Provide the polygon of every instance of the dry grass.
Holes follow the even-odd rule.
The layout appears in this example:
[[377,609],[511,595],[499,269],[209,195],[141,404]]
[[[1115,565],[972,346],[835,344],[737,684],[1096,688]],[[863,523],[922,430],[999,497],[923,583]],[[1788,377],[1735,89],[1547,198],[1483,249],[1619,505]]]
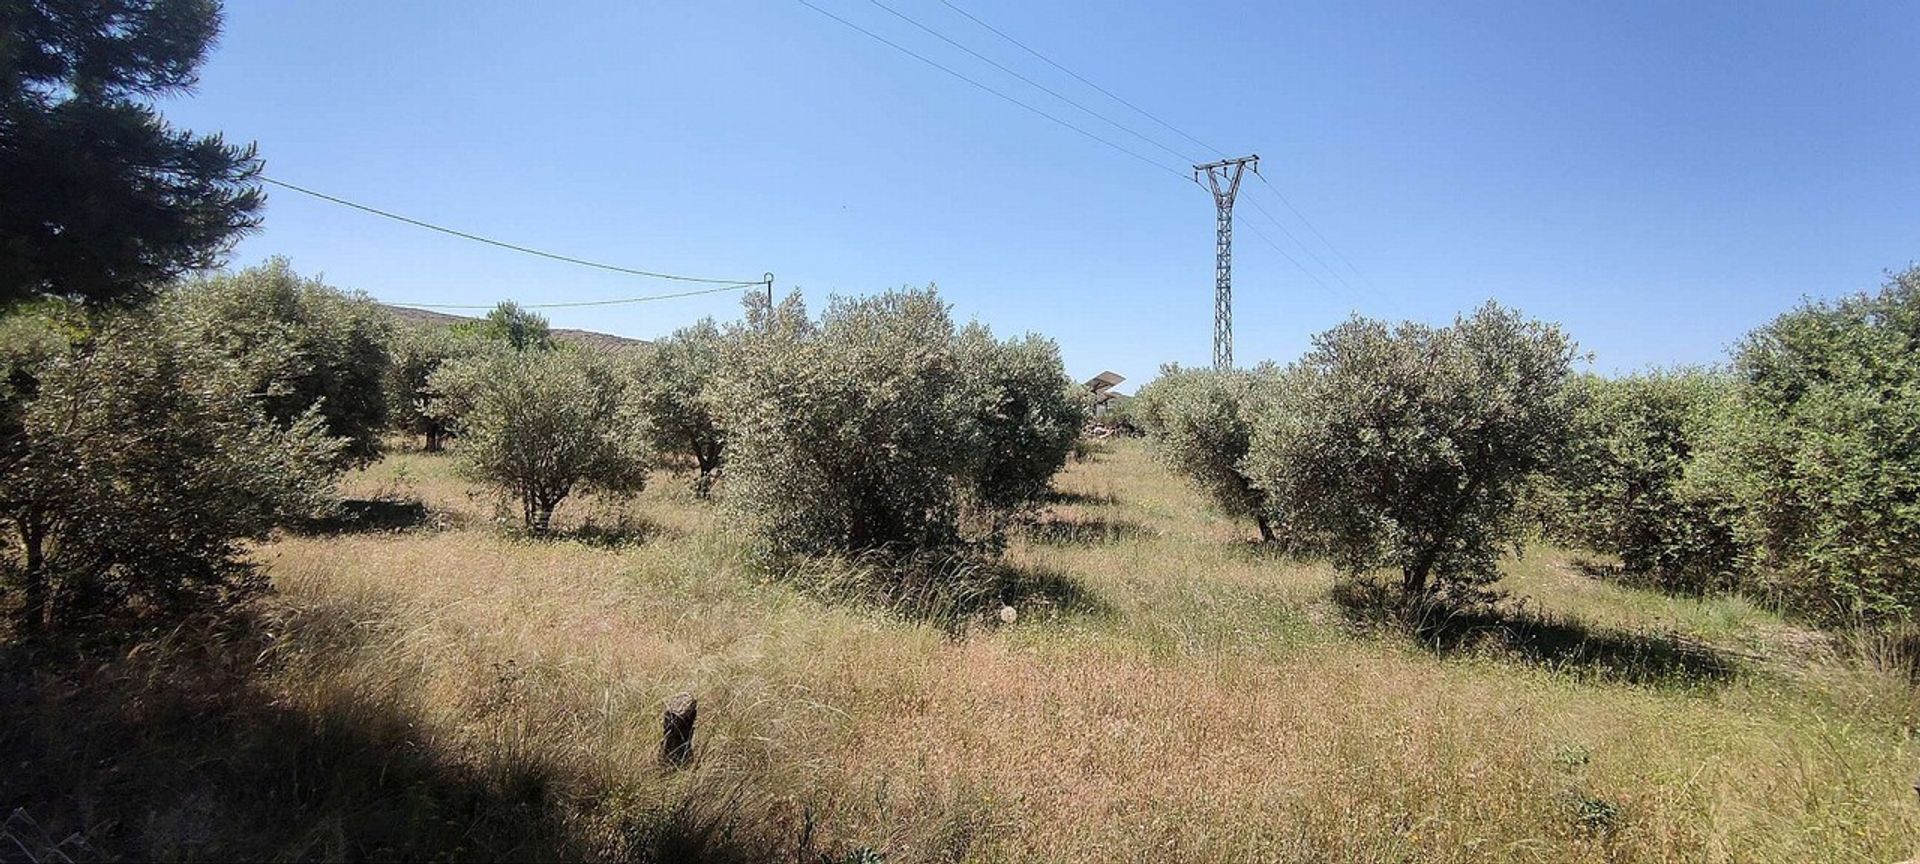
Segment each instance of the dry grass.
[[[1512,567],[1503,614],[1419,630],[1381,625],[1325,567],[1268,555],[1125,442],[1061,478],[1062,498],[1009,556],[1018,569],[1072,582],[1086,603],[1026,602],[1016,625],[950,628],[820,600],[754,574],[727,528],[669,477],[631,505],[566,504],[560,523],[597,526],[560,542],[515,540],[437,455],[400,454],[348,482],[350,495],[421,501],[422,510],[374,508],[362,523],[280,538],[258,550],[279,592],[228,640],[182,635],[79,673],[9,675],[23,710],[0,722],[0,755],[23,767],[0,791],[29,807],[2,832],[36,857],[500,858],[565,857],[696,860],[841,860],[868,848],[893,861],[1894,861],[1920,853],[1920,810],[1909,787],[1917,700],[1907,677],[1842,659],[1828,644],[1741,600],[1668,598],[1582,577],[1562,553],[1540,549]],[[681,688],[700,696],[700,758],[674,775],[656,769],[660,703]],[[1711,675],[1665,651],[1674,644],[1718,664]]]

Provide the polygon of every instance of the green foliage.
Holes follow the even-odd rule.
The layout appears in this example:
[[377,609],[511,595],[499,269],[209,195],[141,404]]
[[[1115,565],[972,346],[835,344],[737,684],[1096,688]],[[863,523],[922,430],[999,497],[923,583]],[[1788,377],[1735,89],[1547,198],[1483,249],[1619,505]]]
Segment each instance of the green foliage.
[[[423,437],[427,451],[438,451],[451,434],[455,422],[471,401],[464,398],[470,394],[469,377],[461,377],[456,386],[445,392],[431,385],[432,376],[445,366],[473,360],[482,360],[499,351],[498,344],[459,328],[432,326],[399,327],[389,345],[389,362],[384,388],[388,401],[387,414],[389,426],[397,431]],[[452,381],[453,377],[443,377],[442,385]]]
[[1750,335],[1736,350],[1735,371],[1743,385],[1700,472],[1703,485],[1739,503],[1739,531],[1758,548],[1765,582],[1757,587],[1805,613],[1822,619],[1905,617],[1920,611],[1920,467],[1920,267],[1893,276],[1878,293],[1804,305]]
[[[31,394],[15,393],[0,490],[0,523],[11,537],[6,569],[18,579],[28,626],[131,605],[150,610],[190,610],[244,593],[251,585],[240,541],[263,536],[280,518],[312,512],[332,500],[332,462],[342,443],[326,436],[318,413],[308,413],[283,426],[266,421],[245,370],[199,337],[147,312],[111,315],[90,338],[78,346],[39,339],[41,346],[57,345],[33,361]],[[5,329],[34,326],[14,319]]]
[[516,351],[547,350],[552,347],[549,323],[545,317],[524,308],[512,301],[501,301],[483,319],[471,325],[463,325],[486,338],[506,344]]
[[1338,565],[1356,574],[1387,565],[1397,568],[1408,596],[1442,591],[1467,593],[1496,579],[1499,553],[1518,536],[1515,503],[1531,477],[1560,456],[1568,433],[1571,407],[1566,391],[1574,348],[1559,329],[1491,303],[1445,328],[1405,322],[1397,326],[1357,318],[1315,338],[1312,350],[1281,376],[1257,415],[1244,471],[1306,544],[1329,551]]
[[234,359],[248,377],[268,417],[286,429],[316,408],[329,433],[344,439],[343,461],[365,463],[377,457],[388,404],[385,392],[391,321],[365,294],[348,294],[295,273],[285,259],[275,258],[260,266],[194,280],[165,298],[166,313],[176,327]]
[[188,270],[217,266],[235,239],[257,227],[263,198],[254,182],[261,166],[252,146],[230,146],[217,135],[202,136],[170,127],[146,100],[187,90],[220,28],[219,6],[212,0],[25,0],[0,4],[0,179],[0,307],[39,295],[101,303],[140,298]]
[[718,419],[714,390],[728,336],[710,319],[705,319],[641,350],[635,365],[636,397],[647,421],[653,450],[684,454],[693,458],[698,472],[693,485],[697,497],[706,498],[710,494],[715,474],[722,466],[726,437]]
[[1006,516],[1035,502],[1064,463],[1081,415],[1052,344],[1034,337],[1002,343],[981,326],[957,333],[945,305],[931,289],[893,292],[865,299],[836,298],[816,324],[795,296],[772,308],[750,298],[748,325],[727,353],[717,392],[728,439],[728,506],[773,552],[805,554],[872,553],[902,557],[979,542],[996,547]]
[[1258,402],[1264,393],[1278,386],[1279,371],[1268,363],[1252,371],[1187,369],[1169,363],[1154,382],[1139,390],[1128,409],[1131,417],[1147,435],[1155,457],[1193,484],[1231,517],[1254,520],[1263,541],[1275,541],[1271,509],[1265,492],[1254,485],[1245,470]]
[[554,507],[580,488],[619,493],[641,490],[647,476],[644,423],[630,397],[627,380],[607,357],[586,348],[509,354],[478,361],[447,364],[429,377],[430,386],[439,390],[461,390],[471,394],[471,405],[457,421],[457,451],[470,478],[493,486],[520,503],[524,526],[537,534],[548,531]]
[[1573,438],[1565,456],[1550,469],[1546,495],[1555,504],[1557,536],[1594,550],[1618,556],[1626,572],[1669,590],[1696,592],[1734,587],[1742,576],[1747,557],[1734,532],[1734,505],[1687,478],[1733,393],[1733,380],[1723,373],[1682,369],[1611,379],[1590,376],[1577,380]]
[[971,322],[958,333],[952,348],[960,373],[956,430],[965,436],[958,444],[963,461],[957,472],[964,511],[987,522],[986,527],[996,538],[1005,526],[999,521],[1042,499],[1073,449],[1091,412],[1087,391],[1067,380],[1057,344],[1034,334],[1000,342],[986,326]]
[[1141,435],[1145,430],[1140,415],[1141,408],[1136,397],[1116,394],[1107,404],[1103,413],[1097,418],[1100,423],[1118,432],[1129,435]]

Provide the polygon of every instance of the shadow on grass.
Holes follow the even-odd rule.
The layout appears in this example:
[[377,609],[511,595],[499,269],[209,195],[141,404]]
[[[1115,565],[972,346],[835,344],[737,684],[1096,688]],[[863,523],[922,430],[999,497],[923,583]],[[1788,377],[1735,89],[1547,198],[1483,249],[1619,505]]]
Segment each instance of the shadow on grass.
[[615,549],[641,544],[660,537],[667,532],[664,527],[650,520],[630,515],[622,515],[611,522],[603,522],[590,518],[580,525],[555,529],[537,538],[573,542],[599,549]]
[[1575,558],[1568,563],[1574,571],[1587,578],[1639,590],[1656,592],[1670,596],[1698,599],[1737,594],[1735,581],[1726,574],[1702,574],[1697,572],[1665,575],[1630,570],[1621,565],[1582,558]]
[[1439,655],[1475,653],[1508,657],[1562,671],[1593,674],[1601,679],[1637,683],[1718,684],[1730,679],[1738,672],[1732,655],[1675,634],[1651,634],[1591,626],[1569,617],[1536,611],[1509,603],[1463,604],[1407,602],[1397,590],[1372,581],[1346,581],[1334,586],[1332,598],[1350,624],[1369,630],[1395,630],[1409,635],[1417,644]]
[[1034,542],[1050,545],[1101,545],[1130,539],[1157,536],[1155,532],[1134,521],[1086,517],[1074,518],[1048,513],[1035,520],[1027,529],[1027,534]]
[[1117,497],[1109,493],[1092,494],[1070,491],[1056,490],[1048,491],[1044,499],[1046,503],[1057,505],[1107,506],[1119,504]]
[[332,513],[301,520],[288,527],[294,532],[307,535],[326,536],[359,533],[383,533],[407,531],[422,528],[440,528],[445,526],[421,501],[413,499],[376,498],[372,499],[348,499],[341,501]]
[[[735,834],[738,814],[700,805],[629,815],[591,809],[604,799],[527,756],[451,752],[396,700],[345,691],[329,698],[294,700],[273,686],[274,668],[284,662],[323,663],[352,647],[333,640],[368,629],[340,621],[234,617],[159,633],[0,644],[0,815],[0,860],[575,860],[586,858],[739,862],[765,860],[759,845]],[[317,641],[294,648],[286,639]]]
[[991,600],[999,605],[986,611],[997,612],[999,606],[1011,606],[1021,615],[1039,614],[1049,617],[1065,615],[1101,617],[1113,615],[1113,608],[1073,576],[1053,569],[1000,564],[996,567],[992,585]]
[[1006,623],[1003,610],[1011,606],[1016,620],[1048,619],[1077,616],[1108,616],[1114,613],[1109,605],[1069,573],[984,559],[961,553],[930,553],[903,557],[872,553],[850,557],[798,557],[772,565],[779,577],[823,601],[876,608],[906,620],[932,624],[957,637],[975,626],[995,626]]

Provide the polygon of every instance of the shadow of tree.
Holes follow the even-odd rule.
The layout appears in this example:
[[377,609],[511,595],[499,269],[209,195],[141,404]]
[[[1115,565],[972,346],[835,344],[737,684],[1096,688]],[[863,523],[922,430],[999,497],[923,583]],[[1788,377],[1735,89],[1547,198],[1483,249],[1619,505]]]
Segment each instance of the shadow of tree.
[[999,606],[1013,607],[1021,615],[1037,613],[1052,617],[1061,615],[1103,617],[1114,615],[1114,609],[1103,599],[1070,574],[1052,569],[1002,563],[995,568],[993,599],[997,605],[984,611],[996,611]]
[[540,538],[574,542],[600,549],[615,549],[645,543],[666,533],[664,526],[649,520],[630,514],[622,514],[613,520],[605,522],[590,518],[578,525],[551,530]]
[[1419,645],[1439,655],[1474,653],[1502,656],[1565,671],[1590,673],[1602,679],[1635,683],[1713,684],[1730,680],[1738,671],[1732,654],[1676,634],[1653,634],[1610,628],[1596,628],[1569,617],[1526,609],[1522,603],[1457,604],[1438,601],[1409,602],[1395,589],[1373,581],[1350,580],[1335,585],[1331,597],[1349,623],[1364,630],[1392,630],[1407,634]]
[[[291,699],[270,682],[282,624],[248,615],[129,637],[88,636],[0,646],[0,810],[12,815],[0,832],[0,860],[465,860],[574,860],[586,858],[725,862],[766,860],[732,811],[696,805],[630,814],[584,810],[582,782],[524,755],[448,752],[409,711],[389,698],[343,695],[313,709],[311,699]],[[320,641],[294,650],[325,663],[326,652],[349,650],[331,639],[366,628],[316,619],[295,629]]]
[[1697,574],[1670,574],[1664,578],[1660,574],[1630,570],[1621,564],[1598,561],[1584,558],[1575,558],[1569,562],[1573,570],[1584,577],[1640,590],[1652,591],[1671,596],[1699,599],[1708,597],[1732,595],[1739,593],[1732,578],[1724,575],[1704,576]]
[[1044,499],[1046,503],[1055,505],[1111,506],[1119,503],[1117,497],[1109,493],[1092,494],[1054,489],[1048,492]]
[[1005,607],[1013,607],[1015,617],[1107,616],[1113,614],[1111,606],[1071,575],[1057,570],[1018,565],[953,549],[903,556],[873,553],[851,556],[798,557],[773,563],[775,575],[822,601],[873,607],[907,620],[933,624],[953,635],[961,635],[973,626],[997,623]]
[[340,501],[333,512],[303,519],[287,527],[296,533],[321,536],[360,533],[398,532],[422,528],[446,528],[444,520],[435,519],[433,513],[418,499],[377,498],[373,499],[348,499]]
[[1156,536],[1155,532],[1134,521],[1089,517],[1071,518],[1049,513],[1043,515],[1027,527],[1027,535],[1037,543],[1052,545],[1097,545],[1118,542],[1126,539]]

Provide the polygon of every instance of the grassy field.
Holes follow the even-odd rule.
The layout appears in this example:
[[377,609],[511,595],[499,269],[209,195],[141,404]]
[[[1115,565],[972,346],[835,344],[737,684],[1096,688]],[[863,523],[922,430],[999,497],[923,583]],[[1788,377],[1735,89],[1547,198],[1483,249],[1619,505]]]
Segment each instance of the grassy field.
[[[1328,568],[1266,554],[1128,441],[1064,474],[1057,503],[1013,544],[1018,621],[921,622],[814,596],[756,573],[727,525],[667,474],[633,504],[565,504],[566,540],[525,541],[493,524],[493,502],[454,477],[446,456],[401,452],[347,481],[360,522],[279,538],[256,552],[277,589],[248,619],[160,634],[103,661],[10,657],[0,740],[0,800],[25,802],[0,833],[7,857],[343,858],[618,857],[661,860],[942,861],[1896,861],[1920,853],[1915,690],[1905,672],[1886,671],[1744,600],[1668,598],[1587,577],[1569,554],[1538,548],[1511,565],[1500,612],[1427,621],[1417,633],[1388,619],[1367,587],[1341,583]],[[682,772],[658,769],[661,702],[684,688],[700,698],[699,758]]]

